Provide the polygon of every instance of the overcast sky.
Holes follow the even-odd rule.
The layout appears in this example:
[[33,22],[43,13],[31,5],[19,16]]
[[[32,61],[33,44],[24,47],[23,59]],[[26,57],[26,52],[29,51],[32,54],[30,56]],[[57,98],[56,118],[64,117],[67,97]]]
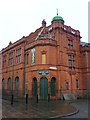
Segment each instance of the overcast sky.
[[50,25],[53,17],[56,16],[56,9],[58,9],[59,16],[62,16],[65,21],[65,25],[71,26],[73,28],[80,31],[81,33],[82,39],[80,40],[87,42],[88,42],[88,1],[90,0],[0,0],[0,50],[8,45],[10,41],[13,42],[17,41],[18,40],[23,36],[27,36],[28,35],[36,29],[41,26],[41,23],[43,19],[45,19],[47,23],[47,25]]

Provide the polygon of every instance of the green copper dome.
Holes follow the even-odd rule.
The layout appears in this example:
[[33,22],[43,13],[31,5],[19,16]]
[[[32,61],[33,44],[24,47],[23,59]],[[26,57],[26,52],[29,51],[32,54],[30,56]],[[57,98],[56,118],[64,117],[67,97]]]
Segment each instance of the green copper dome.
[[52,19],[52,23],[55,22],[60,22],[64,24],[64,21],[62,17],[57,15],[58,16],[56,16]]

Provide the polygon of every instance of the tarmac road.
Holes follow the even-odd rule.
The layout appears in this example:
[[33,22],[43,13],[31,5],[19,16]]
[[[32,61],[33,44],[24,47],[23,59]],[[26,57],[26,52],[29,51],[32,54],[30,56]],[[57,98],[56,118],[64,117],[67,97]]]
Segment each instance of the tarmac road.
[[79,112],[71,116],[63,117],[64,118],[86,118],[90,117],[89,114],[90,116],[90,99],[88,100],[83,99],[85,100],[83,100],[79,99],[81,100],[77,100],[74,102],[70,104],[72,104],[77,108],[79,109]]

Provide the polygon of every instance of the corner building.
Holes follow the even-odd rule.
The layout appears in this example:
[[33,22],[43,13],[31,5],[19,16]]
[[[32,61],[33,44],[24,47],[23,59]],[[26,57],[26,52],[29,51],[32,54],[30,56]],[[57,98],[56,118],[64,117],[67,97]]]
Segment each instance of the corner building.
[[49,93],[51,99],[59,99],[61,95],[61,94],[70,93],[74,94],[77,96],[81,97],[86,95],[86,92],[89,96],[90,92],[89,93],[90,85],[90,44],[81,42],[80,41],[81,36],[79,31],[74,29],[69,26],[65,25],[64,22],[63,18],[57,15],[52,19],[51,24],[52,25],[46,26],[46,21],[44,20],[42,21],[42,25],[40,28],[36,29],[36,31],[25,37],[24,35],[20,40],[19,40],[14,43],[9,42],[9,44],[6,48],[2,49],[2,88],[8,95],[10,91],[16,94],[24,95],[24,94],[28,93],[30,97],[36,96],[38,94],[39,98],[42,99],[47,99]]

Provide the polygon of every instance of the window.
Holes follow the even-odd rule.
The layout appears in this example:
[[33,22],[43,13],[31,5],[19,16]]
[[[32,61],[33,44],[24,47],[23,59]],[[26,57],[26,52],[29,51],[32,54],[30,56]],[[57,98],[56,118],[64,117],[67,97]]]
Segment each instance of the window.
[[12,88],[11,79],[10,77],[8,80],[8,89],[10,92]]
[[9,54],[9,61],[8,62],[9,66],[12,65],[13,65],[13,60],[14,60],[13,56],[14,58],[14,54],[15,53],[11,52]]
[[69,85],[67,80],[66,82],[66,87],[67,91],[69,89]]
[[56,96],[56,78],[54,76],[51,80],[50,87],[51,92],[51,96]]
[[74,59],[74,55],[68,55],[68,65],[69,69],[75,69],[74,64],[75,60]]
[[15,90],[18,91],[19,89],[20,82],[19,81],[19,77],[16,77],[15,82]]
[[6,66],[6,62],[7,56],[5,54],[3,57],[3,62],[2,66],[5,67]]
[[77,79],[76,82],[76,88],[79,88],[78,81]]
[[36,49],[34,47],[31,51],[31,64],[34,64],[36,61]]
[[68,39],[68,47],[69,49],[72,48],[73,44],[72,40]]
[[2,90],[6,89],[5,88],[5,81],[3,77],[2,82]]
[[20,48],[16,50],[16,63],[20,63],[21,61],[21,48]]
[[42,64],[46,64],[46,54],[42,54]]

